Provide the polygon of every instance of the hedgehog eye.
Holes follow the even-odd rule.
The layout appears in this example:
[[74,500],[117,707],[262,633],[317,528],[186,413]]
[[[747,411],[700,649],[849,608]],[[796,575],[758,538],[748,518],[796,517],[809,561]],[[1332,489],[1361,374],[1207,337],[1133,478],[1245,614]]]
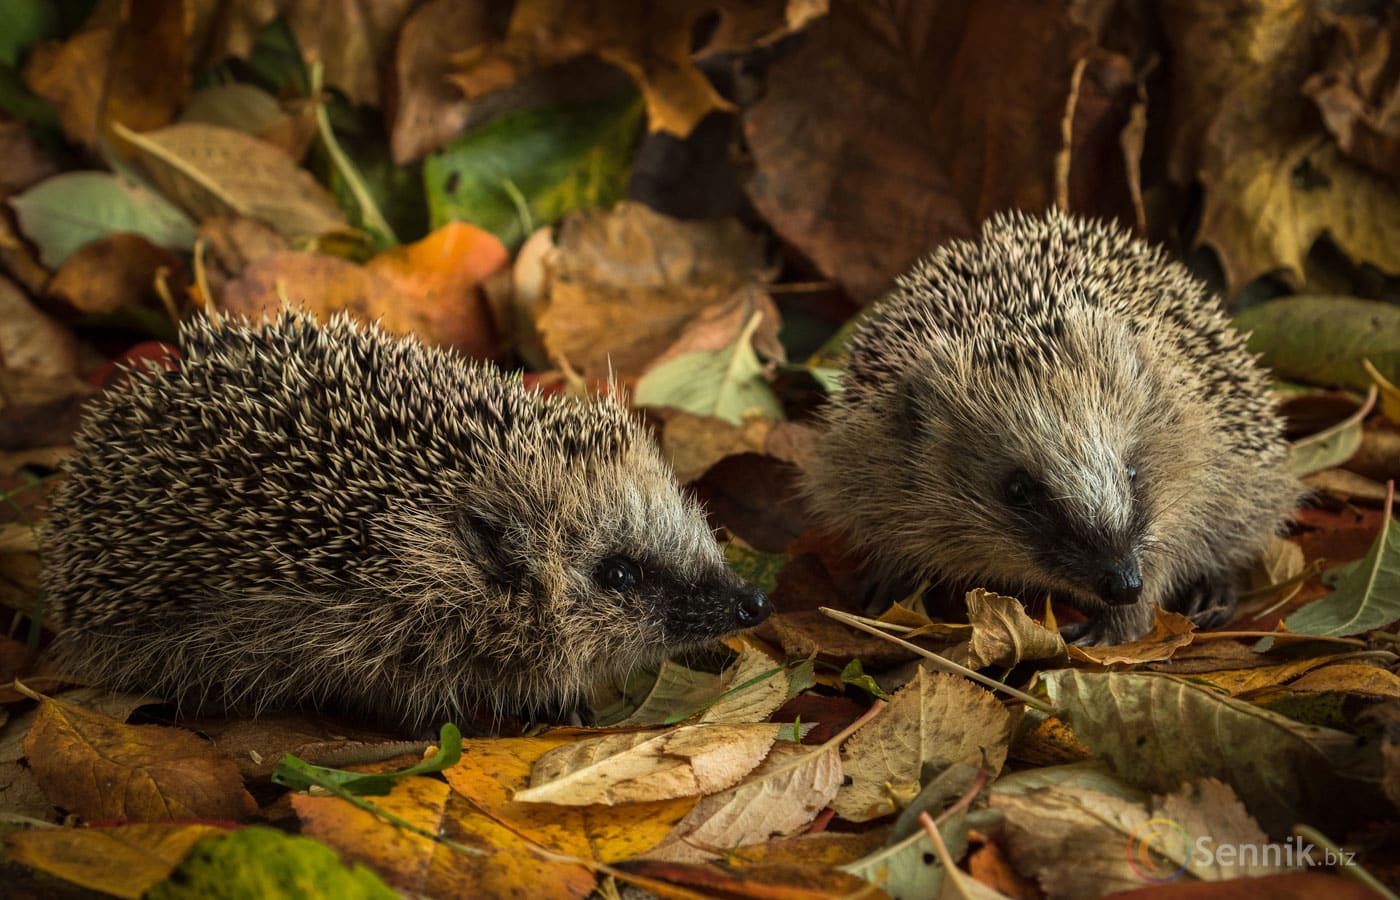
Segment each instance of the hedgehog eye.
[[606,559],[600,564],[595,575],[596,581],[606,589],[616,591],[627,591],[637,586],[642,581],[642,572],[636,563],[624,557],[614,556]]
[[1126,471],[1128,479],[1131,482],[1135,481],[1138,473],[1136,467],[1132,465],[1128,465]]
[[1031,505],[1038,490],[1038,486],[1033,477],[1024,470],[1016,470],[1007,480],[1004,487],[1005,498],[1010,505],[1014,506],[1023,507]]

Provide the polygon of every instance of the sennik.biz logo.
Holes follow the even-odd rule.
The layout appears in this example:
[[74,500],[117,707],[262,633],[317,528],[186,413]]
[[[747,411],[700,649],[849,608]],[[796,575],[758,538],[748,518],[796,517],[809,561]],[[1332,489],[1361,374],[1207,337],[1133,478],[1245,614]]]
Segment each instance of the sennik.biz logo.
[[1170,882],[1182,875],[1193,862],[1205,870],[1221,867],[1234,870],[1251,870],[1259,874],[1269,871],[1317,866],[1332,867],[1355,865],[1355,853],[1338,848],[1319,848],[1296,834],[1280,842],[1248,843],[1219,842],[1208,833],[1192,839],[1181,824],[1171,819],[1158,817],[1145,820],[1130,834],[1127,845],[1127,861],[1133,872],[1144,881],[1158,883]]
[[1134,873],[1144,881],[1155,883],[1169,882],[1179,877],[1187,868],[1190,862],[1192,849],[1188,834],[1183,826],[1173,820],[1165,818],[1151,818],[1140,824],[1129,837],[1127,844],[1127,861]]

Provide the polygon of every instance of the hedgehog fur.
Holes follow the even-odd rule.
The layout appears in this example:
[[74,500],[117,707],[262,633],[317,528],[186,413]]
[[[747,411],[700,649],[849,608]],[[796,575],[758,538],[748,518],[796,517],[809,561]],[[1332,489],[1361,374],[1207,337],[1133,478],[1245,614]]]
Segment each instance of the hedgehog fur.
[[759,622],[770,610],[765,596],[730,573],[700,507],[681,493],[655,445],[618,401],[548,397],[456,355],[337,316],[322,328],[304,314],[289,311],[258,326],[195,319],[181,330],[182,359],[174,372],[137,373],[102,395],[81,426],[43,531],[43,587],[60,629],[54,651],[63,670],[112,687],[155,692],[190,708],[304,706],[354,712],[416,728],[485,708],[548,717],[574,710],[596,681]]
[[1285,469],[1287,446],[1268,392],[1267,377],[1206,288],[1181,265],[1118,227],[1051,212],[1044,215],[1002,214],[986,222],[977,241],[953,241],[916,264],[872,310],[850,338],[843,388],[825,410],[815,452],[804,473],[804,488],[813,511],[869,556],[876,586],[887,596],[927,579],[951,585],[996,587],[1030,600],[1049,595],[1070,602],[1090,618],[1066,632],[1081,643],[1121,643],[1149,631],[1155,606],[1186,612],[1203,625],[1222,624],[1234,611],[1233,577],[1285,526],[1303,491]]

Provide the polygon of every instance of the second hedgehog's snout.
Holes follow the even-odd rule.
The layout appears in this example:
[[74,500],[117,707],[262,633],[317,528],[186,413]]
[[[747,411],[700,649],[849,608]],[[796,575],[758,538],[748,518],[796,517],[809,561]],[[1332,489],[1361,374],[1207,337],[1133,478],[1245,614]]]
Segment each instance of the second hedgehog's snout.
[[755,587],[745,585],[734,594],[731,610],[735,628],[746,629],[754,627],[766,620],[772,612],[772,605],[765,592]]

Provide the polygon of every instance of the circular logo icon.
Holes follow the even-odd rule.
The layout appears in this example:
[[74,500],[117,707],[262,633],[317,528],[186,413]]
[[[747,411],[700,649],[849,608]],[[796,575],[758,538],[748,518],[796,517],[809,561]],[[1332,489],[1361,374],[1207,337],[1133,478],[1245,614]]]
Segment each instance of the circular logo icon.
[[1129,837],[1127,845],[1127,861],[1136,875],[1145,881],[1156,883],[1170,882],[1180,876],[1186,869],[1190,861],[1191,849],[1190,841],[1185,828],[1173,820],[1165,818],[1151,818],[1139,825]]

